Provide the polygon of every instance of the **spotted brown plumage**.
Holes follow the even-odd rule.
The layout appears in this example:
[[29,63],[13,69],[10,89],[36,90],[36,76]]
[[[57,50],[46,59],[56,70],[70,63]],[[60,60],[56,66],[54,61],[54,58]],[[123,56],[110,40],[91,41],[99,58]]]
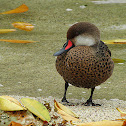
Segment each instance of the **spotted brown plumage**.
[[77,87],[87,88],[91,88],[92,89],[90,98],[87,101],[85,105],[97,105],[92,102],[92,97],[95,86],[97,86],[106,81],[112,74],[114,66],[114,64],[111,58],[111,52],[108,48],[104,43],[105,42],[100,41],[100,33],[97,27],[94,25],[90,23],[86,22],[81,22],[76,24],[75,24],[68,29],[67,36],[67,44],[63,47],[64,49],[69,47],[70,40],[73,44],[71,49],[71,46],[70,49],[64,52],[63,51],[62,49],[61,55],[59,50],[58,56],[56,60],[56,68],[58,72],[63,78],[65,81],[65,91],[64,96],[62,100],[68,102],[66,99],[66,92],[68,87],[68,83],[69,83]]

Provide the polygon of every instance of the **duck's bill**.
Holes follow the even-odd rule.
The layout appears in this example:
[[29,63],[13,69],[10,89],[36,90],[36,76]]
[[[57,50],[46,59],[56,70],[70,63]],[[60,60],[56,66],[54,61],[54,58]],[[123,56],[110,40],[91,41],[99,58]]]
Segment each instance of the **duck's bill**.
[[64,48],[63,48],[57,52],[52,55],[56,56],[63,54],[62,53],[66,52]]
[[72,47],[73,49],[74,45],[69,39],[64,45],[62,49],[55,53],[54,52],[54,56],[57,56],[62,54],[63,53],[68,52]]

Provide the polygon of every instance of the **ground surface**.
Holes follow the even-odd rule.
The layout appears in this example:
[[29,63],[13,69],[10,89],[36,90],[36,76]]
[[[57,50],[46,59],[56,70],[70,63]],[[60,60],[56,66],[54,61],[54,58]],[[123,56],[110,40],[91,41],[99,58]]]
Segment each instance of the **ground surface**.
[[[115,99],[108,100],[104,99],[100,100],[101,99],[94,100],[95,103],[98,103],[102,105],[102,106],[97,107],[95,106],[85,106],[81,105],[85,100],[84,99],[80,100],[76,99],[70,99],[69,98],[70,102],[79,104],[79,105],[71,106],[67,106],[67,108],[68,108],[74,112],[78,116],[81,121],[81,123],[91,122],[95,122],[100,121],[121,119],[120,111],[119,113],[116,109],[118,107],[121,111],[126,112],[126,101]],[[57,124],[62,122],[63,120],[63,118],[56,112],[54,110],[54,97],[50,96],[48,97],[39,97],[33,98],[35,97],[30,97],[31,99],[35,99],[44,104],[45,102],[43,101],[45,101],[50,104],[51,109],[50,116],[53,117],[53,115],[58,116],[60,116],[56,119],[51,119],[50,123],[49,121],[50,126],[52,125],[50,124],[55,124],[54,122],[58,123]],[[23,121],[18,119],[18,120],[15,119],[10,117],[9,119],[5,117],[9,117],[6,114],[1,111],[0,112],[1,113],[3,113],[0,119],[0,125],[2,126],[6,126],[12,121],[17,121],[19,123],[25,124],[25,125],[30,123],[33,122],[37,125],[35,126],[39,126],[41,125],[41,121],[37,122],[38,121],[35,121],[34,117],[33,117],[29,114],[30,115],[26,118],[23,118],[27,120],[28,121]],[[10,96],[16,98],[19,102],[21,98],[24,98],[24,96]],[[71,126],[70,122],[68,122],[67,125],[70,126]],[[55,99],[56,100],[59,102],[60,102],[60,99]],[[123,118],[125,118],[124,116]]]
[[[89,0],[34,0],[30,1],[22,0],[5,0],[1,0],[0,8],[0,12],[8,11],[17,7],[24,3],[29,7],[29,11],[21,14],[0,15],[0,29],[13,28],[11,23],[16,22],[27,22],[35,25],[35,29],[33,31],[29,32],[17,30],[17,32],[5,34],[0,34],[0,39],[15,39],[32,40],[39,41],[38,43],[24,44],[16,44],[10,43],[0,42],[0,95],[16,95],[38,97],[45,97],[52,96],[55,98],[60,98],[60,100],[63,95],[64,89],[64,82],[61,76],[57,72],[55,68],[55,61],[56,57],[52,54],[59,50],[66,41],[66,33],[71,24],[82,21],[87,21],[93,23],[100,29],[101,33],[101,40],[110,39],[126,39],[126,30],[125,26],[126,16],[126,3],[96,4]],[[94,99],[115,99],[126,100],[126,63],[122,64],[115,64],[113,75],[108,80],[95,90]],[[87,89],[77,88],[73,86],[69,86],[67,97],[70,99],[72,98],[78,99],[82,99],[86,100],[90,94],[90,90]],[[112,58],[119,58],[126,59],[126,45],[108,45],[112,53]],[[70,11],[68,10],[73,9]]]

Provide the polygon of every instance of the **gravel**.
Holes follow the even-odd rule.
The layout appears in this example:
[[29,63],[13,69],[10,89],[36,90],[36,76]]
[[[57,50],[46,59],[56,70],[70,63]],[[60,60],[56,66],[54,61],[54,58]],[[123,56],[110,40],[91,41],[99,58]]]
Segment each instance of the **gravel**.
[[[66,106],[69,108],[75,113],[78,115],[80,120],[82,120],[82,122],[91,122],[106,120],[112,120],[119,119],[121,118],[120,113],[116,110],[117,106],[121,111],[126,112],[126,101],[121,100],[117,99],[112,99],[108,100],[104,99],[100,99],[94,100],[94,103],[97,103],[102,105],[97,107],[95,106],[86,106],[80,105],[85,102],[85,99],[80,100],[76,99],[69,99],[68,98],[69,102],[75,103],[79,103],[79,105],[71,106]],[[40,97],[31,97],[25,96],[25,97],[37,100],[42,103],[44,104],[45,103],[44,101],[48,102],[49,104],[50,102],[51,110],[50,115],[60,115],[55,112],[54,111],[54,99],[59,102],[62,100],[60,99],[55,98],[51,96],[50,96],[46,98]],[[24,96],[10,96],[14,98],[15,98],[20,101],[21,98],[24,98]],[[60,122],[64,119],[60,118],[59,117],[58,122]]]

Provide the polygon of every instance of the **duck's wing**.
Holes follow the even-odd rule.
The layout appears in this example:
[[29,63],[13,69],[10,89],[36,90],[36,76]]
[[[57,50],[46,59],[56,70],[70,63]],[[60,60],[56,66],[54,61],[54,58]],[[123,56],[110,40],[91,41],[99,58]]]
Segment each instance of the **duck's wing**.
[[[111,52],[106,44],[102,41],[100,41],[99,46],[99,50],[103,50],[109,53],[109,54],[111,58]],[[102,51],[101,52],[102,54]],[[104,52],[103,51],[103,53],[104,53]]]

